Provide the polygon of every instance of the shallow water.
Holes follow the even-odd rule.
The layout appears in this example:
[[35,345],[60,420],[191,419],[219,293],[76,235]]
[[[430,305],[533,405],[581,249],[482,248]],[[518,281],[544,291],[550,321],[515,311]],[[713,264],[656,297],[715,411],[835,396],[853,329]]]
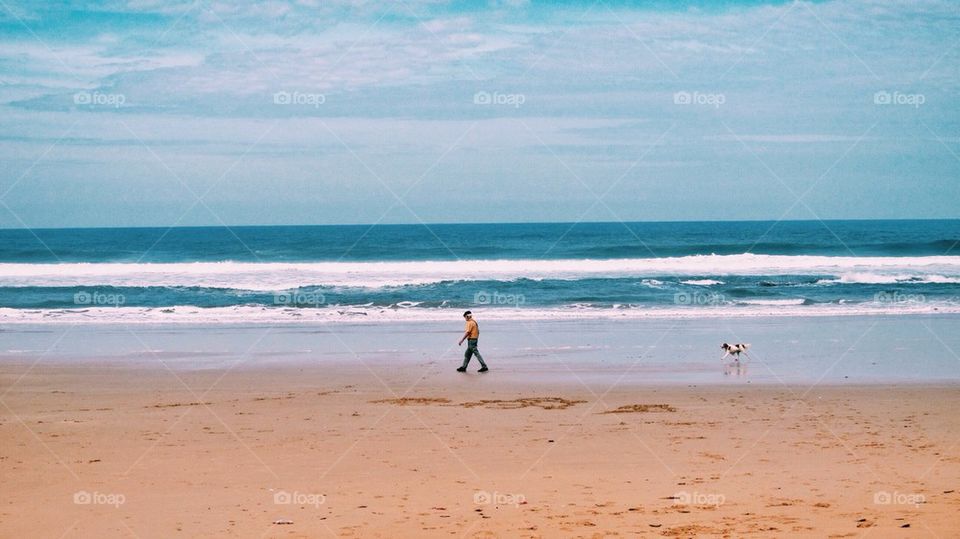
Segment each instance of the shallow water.
[[[913,316],[735,318],[626,321],[598,320],[560,321],[481,321],[480,349],[492,370],[488,378],[464,378],[462,383],[511,384],[585,384],[600,391],[614,385],[681,384],[863,384],[960,382],[960,315],[919,315]],[[344,324],[257,326],[227,325],[74,325],[60,324],[7,326],[0,334],[0,361],[138,366],[173,369],[265,369],[293,365],[314,365],[358,370],[392,368],[420,370],[427,376],[446,376],[458,365],[464,349],[455,345],[462,329],[460,320],[448,323]],[[722,342],[751,342],[750,356],[737,363],[720,361]]]

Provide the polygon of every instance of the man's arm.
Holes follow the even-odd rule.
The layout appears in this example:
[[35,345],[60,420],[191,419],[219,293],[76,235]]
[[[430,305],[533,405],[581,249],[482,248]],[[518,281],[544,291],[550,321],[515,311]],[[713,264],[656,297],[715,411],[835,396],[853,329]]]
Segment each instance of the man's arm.
[[463,341],[467,339],[470,333],[470,330],[466,330],[463,335],[459,342],[458,341],[458,346],[462,345]]

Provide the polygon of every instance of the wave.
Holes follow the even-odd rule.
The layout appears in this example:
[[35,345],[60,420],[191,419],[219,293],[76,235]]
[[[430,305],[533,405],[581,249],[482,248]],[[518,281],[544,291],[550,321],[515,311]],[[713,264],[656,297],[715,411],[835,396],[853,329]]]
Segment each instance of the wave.
[[785,306],[808,305],[812,303],[803,298],[786,298],[784,299],[762,299],[740,300],[736,301],[737,304],[746,305],[779,306]]
[[947,276],[935,274],[926,274],[922,275],[908,274],[882,274],[866,272],[853,273],[843,274],[836,278],[832,279],[820,279],[814,284],[833,284],[837,283],[842,284],[960,284],[960,276]]
[[463,281],[501,281],[619,277],[645,277],[670,275],[695,277],[737,275],[816,275],[836,279],[861,273],[885,276],[898,282],[909,279],[949,282],[960,282],[960,256],[890,257],[851,257],[738,254],[734,255],[703,255],[665,258],[528,260],[469,260],[447,261],[275,263],[225,262],[161,263],[82,263],[38,264],[0,263],[0,286],[125,286],[132,287],[165,286],[169,287],[188,286],[266,291],[288,290],[306,286],[322,286],[372,288]]
[[725,283],[722,281],[710,279],[693,279],[691,280],[683,280],[679,283],[684,284],[700,286],[706,286],[721,285]]
[[[682,256],[697,253],[712,253],[722,255],[734,255],[742,252],[747,248],[754,253],[777,255],[794,255],[806,253],[815,253],[823,255],[842,255],[848,253],[850,249],[860,253],[879,256],[883,255],[898,256],[943,254],[960,245],[960,238],[944,238],[925,241],[876,241],[869,238],[859,239],[847,238],[840,244],[834,237],[830,236],[820,241],[761,241],[757,242],[733,240],[725,241],[721,240],[709,242],[677,242],[675,237],[665,241],[659,241],[655,238],[645,238],[645,243],[650,250],[660,256]],[[578,248],[569,248],[564,252],[571,256],[580,256],[592,258],[619,258],[635,256],[640,251],[636,245],[591,245]]]
[[[0,319],[6,324],[60,323],[145,324],[191,324],[204,325],[237,324],[334,323],[431,322],[457,322],[461,310],[452,308],[427,308],[412,306],[393,308],[364,306],[332,307],[316,309],[283,308],[245,305],[241,306],[206,308],[191,306],[175,306],[159,308],[131,307],[97,307],[82,309],[22,309],[0,308]],[[551,308],[513,308],[473,309],[478,316],[487,321],[525,321],[599,319],[605,320],[681,319],[760,317],[792,317],[960,314],[960,302],[880,302],[816,304],[792,299],[781,301],[753,301],[748,304],[671,307],[632,306],[598,307],[582,304]]]

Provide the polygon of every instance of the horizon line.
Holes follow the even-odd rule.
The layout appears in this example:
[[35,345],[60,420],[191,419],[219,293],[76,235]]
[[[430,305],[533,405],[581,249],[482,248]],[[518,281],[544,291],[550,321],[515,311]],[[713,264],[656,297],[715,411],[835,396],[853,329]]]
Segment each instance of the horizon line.
[[960,217],[951,217],[947,218],[840,218],[818,219],[719,219],[667,220],[605,221],[523,221],[477,222],[385,223],[337,223],[315,224],[275,224],[195,225],[177,226],[155,225],[117,226],[74,226],[52,227],[0,227],[0,232],[13,231],[92,230],[157,229],[171,230],[175,229],[252,228],[317,227],[400,227],[404,226],[417,227],[445,226],[496,225],[572,225],[570,226],[605,224],[669,224],[692,223],[791,223],[862,222],[921,221],[960,221]]

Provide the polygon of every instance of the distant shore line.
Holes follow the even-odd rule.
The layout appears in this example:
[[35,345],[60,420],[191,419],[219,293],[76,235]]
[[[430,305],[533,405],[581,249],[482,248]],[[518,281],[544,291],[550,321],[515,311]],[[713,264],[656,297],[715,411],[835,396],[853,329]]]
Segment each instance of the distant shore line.
[[[70,324],[190,324],[206,325],[342,323],[443,322],[458,319],[462,307],[431,308],[331,307],[313,309],[283,308],[256,306],[203,308],[191,306],[151,307],[103,307],[84,309],[0,309],[0,325],[65,323]],[[488,321],[566,321],[685,320],[739,318],[806,318],[874,316],[927,316],[960,314],[960,304],[919,303],[915,305],[781,305],[663,308],[651,307],[595,308],[590,307],[532,308],[471,308]]]

